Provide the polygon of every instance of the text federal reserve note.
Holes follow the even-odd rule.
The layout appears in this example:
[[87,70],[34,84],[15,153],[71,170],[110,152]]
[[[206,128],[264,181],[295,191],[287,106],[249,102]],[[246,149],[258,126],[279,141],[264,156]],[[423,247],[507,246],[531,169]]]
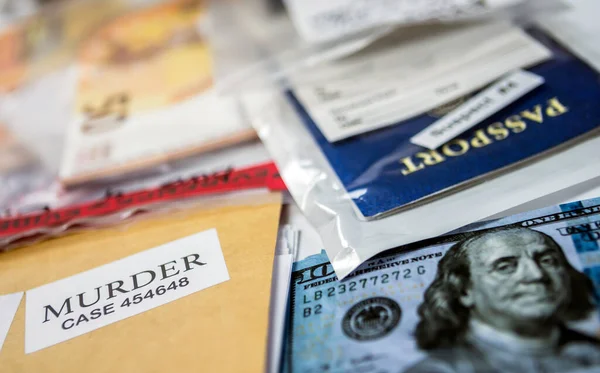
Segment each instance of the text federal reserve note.
[[324,252],[295,263],[290,294],[289,325],[283,361],[286,372],[379,372],[435,373],[470,372],[600,372],[600,323],[597,308],[600,285],[600,198],[538,210],[488,222],[475,224],[450,234],[386,252],[365,263],[343,281],[339,282]]

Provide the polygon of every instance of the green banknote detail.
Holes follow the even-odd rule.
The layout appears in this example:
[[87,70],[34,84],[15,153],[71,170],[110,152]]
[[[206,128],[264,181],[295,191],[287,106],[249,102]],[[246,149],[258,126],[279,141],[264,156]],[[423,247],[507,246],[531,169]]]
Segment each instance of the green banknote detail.
[[385,252],[365,263],[343,281],[338,280],[324,252],[295,263],[291,283],[286,341],[282,358],[284,372],[376,372],[443,373],[458,372],[600,372],[600,320],[597,307],[600,291],[600,198],[543,209],[473,225],[449,234]]

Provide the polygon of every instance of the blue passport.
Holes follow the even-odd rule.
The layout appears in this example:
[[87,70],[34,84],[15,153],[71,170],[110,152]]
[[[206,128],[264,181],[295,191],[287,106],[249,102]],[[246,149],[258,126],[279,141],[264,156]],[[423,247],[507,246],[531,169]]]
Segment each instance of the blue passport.
[[435,151],[412,144],[409,139],[439,119],[429,114],[421,115],[386,128],[356,136],[336,143],[329,143],[305,109],[292,92],[288,93],[289,98],[324,155],[353,199],[354,204],[366,219],[378,218],[416,205],[429,199],[509,170],[510,166],[545,155],[552,151],[560,150],[559,145],[567,146],[594,134],[600,126],[600,74],[537,29],[528,32],[553,51],[552,59],[528,70],[545,78],[545,84]]

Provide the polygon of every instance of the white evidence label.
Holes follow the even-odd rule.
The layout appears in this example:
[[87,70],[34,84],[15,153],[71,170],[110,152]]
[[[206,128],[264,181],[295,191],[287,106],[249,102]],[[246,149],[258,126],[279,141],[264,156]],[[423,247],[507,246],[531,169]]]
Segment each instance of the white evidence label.
[[18,293],[14,293],[0,296],[0,352],[1,350],[17,311],[24,293],[19,291]]
[[523,70],[519,70],[510,74],[470,99],[465,103],[429,126],[410,139],[412,143],[432,150],[437,148],[486,119],[544,83],[543,77]]
[[70,277],[26,291],[25,353],[31,353],[160,306],[196,292],[229,280],[228,272],[216,230],[211,229],[130,256]]

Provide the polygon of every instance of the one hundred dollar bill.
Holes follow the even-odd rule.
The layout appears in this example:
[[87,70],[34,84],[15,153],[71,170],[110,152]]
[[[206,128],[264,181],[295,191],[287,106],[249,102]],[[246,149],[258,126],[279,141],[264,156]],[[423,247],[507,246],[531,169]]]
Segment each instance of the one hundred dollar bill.
[[294,263],[288,312],[289,322],[282,360],[284,372],[374,372],[443,373],[460,372],[600,372],[600,320],[597,309],[600,291],[600,198],[548,208],[469,226],[455,232],[383,253],[363,264],[343,281],[339,282],[325,252]]

